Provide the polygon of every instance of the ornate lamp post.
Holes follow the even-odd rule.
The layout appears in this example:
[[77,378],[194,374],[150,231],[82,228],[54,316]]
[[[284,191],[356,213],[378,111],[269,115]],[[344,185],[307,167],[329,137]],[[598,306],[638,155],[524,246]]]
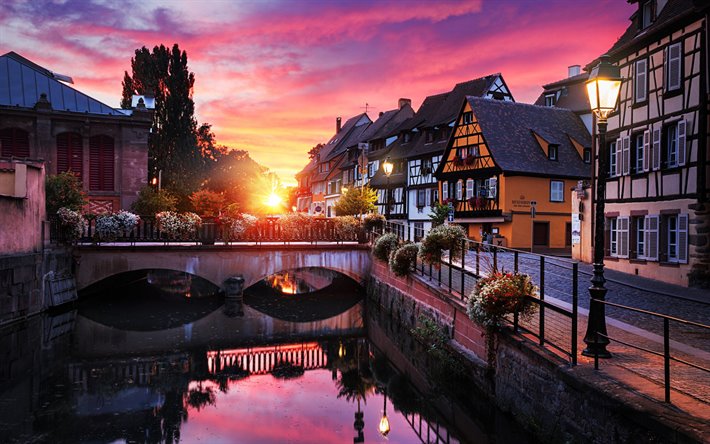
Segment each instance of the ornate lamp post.
[[383,170],[387,178],[386,189],[386,206],[385,217],[389,220],[390,208],[390,186],[389,184],[390,176],[393,171],[394,166],[389,157],[387,157],[382,165]]
[[612,355],[605,349],[610,340],[606,337],[605,307],[603,303],[595,303],[595,301],[604,301],[607,290],[604,286],[604,227],[605,219],[604,215],[607,168],[605,138],[607,127],[607,119],[609,115],[616,107],[622,80],[619,68],[610,63],[608,55],[602,55],[598,65],[593,68],[586,84],[591,109],[597,118],[598,137],[595,215],[593,258],[594,273],[591,281],[592,285],[589,289],[591,300],[586,334],[584,338],[587,348],[581,353],[585,356],[597,356],[601,358],[608,358]]

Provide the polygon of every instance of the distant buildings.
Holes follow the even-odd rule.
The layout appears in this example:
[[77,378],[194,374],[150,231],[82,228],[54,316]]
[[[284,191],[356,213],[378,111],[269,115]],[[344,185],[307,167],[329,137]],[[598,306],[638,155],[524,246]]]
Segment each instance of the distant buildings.
[[47,174],[55,174],[66,171],[72,171],[79,175],[90,201],[89,211],[116,211],[130,206],[147,179],[148,138],[153,117],[143,101],[130,110],[115,109],[67,85],[70,79],[40,66],[13,52],[0,56],[0,157],[4,159],[28,159],[44,161]]

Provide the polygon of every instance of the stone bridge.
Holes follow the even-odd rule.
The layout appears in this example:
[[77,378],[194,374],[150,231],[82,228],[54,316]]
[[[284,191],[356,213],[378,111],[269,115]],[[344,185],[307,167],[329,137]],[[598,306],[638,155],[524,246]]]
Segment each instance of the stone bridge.
[[163,269],[186,272],[204,278],[223,289],[227,280],[238,275],[244,279],[243,288],[247,288],[267,276],[286,270],[308,267],[316,267],[337,271],[352,278],[361,284],[372,269],[368,246],[363,244],[267,245],[257,245],[205,246],[177,246],[173,245],[129,246],[80,246],[75,248],[74,255],[77,262],[75,274],[77,289],[81,290],[106,278],[125,272],[149,269]]

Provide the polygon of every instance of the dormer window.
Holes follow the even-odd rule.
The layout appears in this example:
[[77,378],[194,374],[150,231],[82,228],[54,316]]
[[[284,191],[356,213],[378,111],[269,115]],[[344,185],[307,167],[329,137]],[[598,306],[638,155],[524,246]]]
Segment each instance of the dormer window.
[[646,29],[652,23],[655,18],[655,0],[650,0],[645,2],[641,5],[640,14],[639,21],[640,19],[639,26],[640,30]]
[[402,135],[402,143],[406,143],[410,142],[411,138],[411,133],[407,132],[404,132]]
[[545,106],[548,107],[554,107],[556,103],[556,93],[552,93],[550,94],[545,94]]
[[472,112],[464,112],[463,115],[463,124],[468,124],[472,123],[473,117],[473,116]]
[[432,143],[434,139],[434,130],[427,130],[426,133],[426,143]]
[[583,151],[583,159],[584,163],[590,164],[591,162],[591,149],[589,148],[584,148]]
[[558,160],[558,145],[552,144],[550,144],[548,150],[548,159],[551,160]]

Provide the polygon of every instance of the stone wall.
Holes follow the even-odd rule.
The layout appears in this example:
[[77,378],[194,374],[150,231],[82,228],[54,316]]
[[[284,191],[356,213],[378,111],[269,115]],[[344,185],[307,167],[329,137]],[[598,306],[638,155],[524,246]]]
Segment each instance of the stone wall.
[[632,391],[595,370],[592,365],[571,366],[557,356],[519,337],[504,332],[496,336],[497,352],[494,372],[486,371],[485,339],[480,328],[467,317],[464,305],[454,300],[419,277],[395,277],[385,263],[374,261],[372,274],[367,281],[368,302],[377,304],[390,314],[391,320],[414,328],[418,316],[423,314],[433,319],[448,332],[454,346],[472,365],[471,375],[480,389],[500,408],[514,415],[517,421],[545,442],[586,442],[609,443],[644,442],[697,442],[690,431],[690,417],[681,413],[674,417],[670,410]]

